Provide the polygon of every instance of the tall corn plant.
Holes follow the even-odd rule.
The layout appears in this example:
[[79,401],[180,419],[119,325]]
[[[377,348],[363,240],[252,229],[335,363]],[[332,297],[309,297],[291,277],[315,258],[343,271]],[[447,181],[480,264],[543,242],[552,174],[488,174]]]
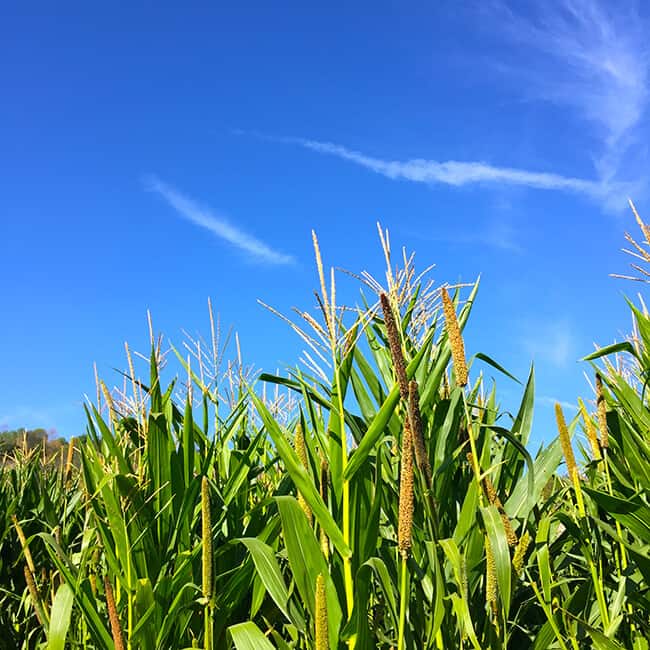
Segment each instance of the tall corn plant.
[[[299,405],[265,398],[265,387],[248,386],[241,365],[230,367],[227,398],[217,385],[218,347],[211,318],[212,345],[193,339],[188,360],[177,352],[188,378],[178,398],[177,381],[162,390],[160,345],[153,342],[147,382],[138,380],[128,348],[129,369],[122,392],[109,392],[101,382],[96,406],[88,406],[88,437],[74,445],[81,469],[66,460],[45,463],[35,454],[21,454],[0,473],[0,647],[47,647],[252,649],[361,648],[647,648],[650,562],[650,452],[647,386],[650,369],[650,317],[632,305],[636,333],[631,340],[599,350],[587,359],[604,361],[596,370],[594,408],[580,401],[578,415],[569,420],[557,405],[558,436],[533,457],[527,449],[533,414],[534,376],[531,370],[514,416],[500,409],[495,383],[488,383],[478,365],[513,378],[489,356],[466,349],[463,335],[479,286],[438,287],[414,269],[412,256],[394,268],[387,233],[380,232],[387,266],[384,284],[364,272],[359,278],[375,297],[352,309],[338,305],[334,271],[327,275],[314,237],[319,283],[317,316],[299,310],[300,322],[288,321],[307,345],[305,365],[284,377],[265,375],[262,380],[293,392]],[[575,448],[582,450],[586,463],[578,465]]]
[[[606,609],[605,625],[600,630],[609,638],[618,640],[621,647],[647,649],[650,636],[650,613],[648,597],[650,581],[650,411],[647,395],[648,374],[650,370],[650,317],[630,304],[639,336],[632,341],[606,347],[589,356],[589,360],[605,358],[604,369],[595,368],[595,413],[586,420],[586,430],[598,431],[598,446],[593,446],[592,459],[587,469],[588,485],[585,490],[593,543],[599,568],[600,589]],[[616,365],[609,362],[606,356],[620,352],[624,358]]]
[[[602,602],[598,616],[583,610],[584,625],[597,644],[606,638],[612,647],[628,647],[641,650],[649,647],[650,623],[648,593],[650,581],[650,409],[648,401],[648,379],[650,375],[650,318],[644,304],[641,310],[628,300],[635,328],[629,340],[603,347],[585,358],[593,364],[594,409],[592,414],[582,405],[583,426],[588,441],[585,492],[588,517],[582,528],[589,536],[592,556],[598,568],[593,588]],[[640,243],[627,233],[626,238],[632,249],[625,250],[637,260],[631,264],[638,276],[614,276],[647,282],[648,272],[639,263],[650,262],[650,228],[641,219],[634,206],[630,203],[643,237]],[[595,364],[599,360],[603,362],[600,367]]]
[[107,417],[94,406],[87,408],[89,438],[80,448],[86,518],[83,538],[70,548],[63,547],[51,534],[42,535],[65,583],[73,590],[83,642],[94,648],[166,649],[196,646],[208,649],[228,647],[227,625],[248,619],[262,607],[251,560],[244,545],[233,543],[237,538],[273,536],[277,523],[268,516],[267,492],[276,487],[262,481],[266,457],[264,432],[250,428],[245,394],[224,416],[216,416],[216,432],[212,428],[215,396],[202,384],[198,410],[194,406],[190,389],[183,410],[175,403],[173,382],[163,393],[159,373],[159,359],[155,349],[151,355],[149,384],[137,381],[134,393],[141,407],[128,417],[118,413],[109,392],[105,393]]
[[69,592],[61,587],[60,577],[39,535],[45,530],[65,546],[79,539],[83,526],[83,514],[79,508],[78,473],[74,464],[75,445],[73,440],[69,445],[48,458],[40,447],[29,449],[26,444],[16,449],[12,455],[3,457],[0,470],[0,648],[30,648],[47,641],[54,648],[65,636],[64,628],[70,616]]
[[[440,291],[415,273],[409,257],[401,270],[392,271],[388,237],[381,233],[388,266],[386,289],[367,274],[361,278],[380,294],[380,304],[355,310],[336,310],[333,272],[328,290],[316,240],[322,321],[300,311],[311,332],[293,322],[292,326],[309,345],[311,373],[296,369],[287,378],[267,376],[262,378],[290,387],[302,397],[300,418],[290,428],[279,427],[260,400],[252,398],[295,487],[295,495],[277,499],[288,566],[286,593],[298,592],[308,624],[298,638],[299,647],[401,648],[496,647],[532,642],[545,621],[543,608],[536,600],[530,582],[522,578],[530,538],[541,515],[542,492],[562,458],[559,440],[540,452],[534,461],[525,448],[531,427],[534,385],[531,371],[518,413],[510,423],[499,410],[494,386],[488,392],[480,375],[469,385],[461,332],[467,321],[479,284],[473,285],[460,313],[445,289]],[[328,638],[319,637],[319,580],[327,607]],[[506,372],[486,355],[476,354],[472,359]],[[329,372],[314,361],[314,354],[329,362]],[[356,313],[351,323],[344,323],[345,313]],[[289,613],[295,598],[281,604]],[[272,628],[261,632],[276,636]]]
[[[593,364],[593,409],[579,399],[579,413],[568,425],[560,407],[555,406],[567,476],[555,478],[535,536],[535,545],[527,572],[537,599],[547,620],[536,637],[535,648],[647,648],[650,635],[647,594],[650,511],[648,507],[648,477],[650,470],[649,417],[646,390],[650,360],[650,321],[647,314],[630,303],[636,331],[631,340],[605,347],[585,358]],[[626,234],[635,258],[648,262],[648,229],[631,205],[644,237],[642,245]],[[574,455],[575,435],[579,425],[585,435],[579,446],[585,461],[579,469]],[[632,267],[646,277],[636,261]],[[594,364],[599,358],[605,363],[601,369]],[[609,359],[616,354],[615,363]]]

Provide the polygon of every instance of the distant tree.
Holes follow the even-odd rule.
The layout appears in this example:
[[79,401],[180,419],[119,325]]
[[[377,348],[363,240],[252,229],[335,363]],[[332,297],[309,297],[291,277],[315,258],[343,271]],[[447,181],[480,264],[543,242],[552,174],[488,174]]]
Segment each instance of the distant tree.
[[0,433],[0,456],[10,454],[18,448],[22,448],[24,444],[29,449],[33,449],[37,447],[44,448],[47,455],[50,456],[63,448],[67,447],[67,441],[62,436],[54,437],[57,433],[55,429],[47,430],[43,428],[29,429],[22,428],[18,429],[5,431]]

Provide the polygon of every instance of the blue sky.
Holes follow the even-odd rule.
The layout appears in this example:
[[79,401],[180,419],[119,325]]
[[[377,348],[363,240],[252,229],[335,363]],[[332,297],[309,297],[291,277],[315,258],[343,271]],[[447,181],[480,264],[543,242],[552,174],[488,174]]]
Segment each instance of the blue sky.
[[[468,352],[484,351],[523,378],[532,359],[536,365],[539,402],[534,433],[538,441],[553,435],[551,404],[590,395],[578,358],[628,332],[630,321],[621,293],[633,295],[639,286],[611,279],[608,273],[625,272],[628,262],[619,250],[634,221],[624,202],[631,196],[642,215],[648,213],[648,15],[631,2],[617,8],[591,0],[533,3],[272,3],[133,3],[129,4],[51,3],[5,6],[0,27],[0,239],[3,244],[0,337],[0,427],[45,426],[68,436],[83,431],[82,396],[94,390],[92,363],[107,380],[120,381],[112,369],[125,367],[123,342],[144,351],[148,343],[146,309],[171,342],[181,342],[181,330],[208,332],[206,301],[210,295],[223,322],[238,330],[245,358],[268,371],[294,362],[302,346],[286,327],[257,304],[258,297],[282,310],[311,307],[317,282],[311,250],[311,228],[318,232],[326,264],[381,274],[382,262],[375,222],[390,229],[393,246],[416,250],[420,268],[435,262],[434,277],[441,282],[471,281],[482,272],[482,288],[467,335]],[[504,379],[497,380],[505,403],[513,404],[519,389]]]

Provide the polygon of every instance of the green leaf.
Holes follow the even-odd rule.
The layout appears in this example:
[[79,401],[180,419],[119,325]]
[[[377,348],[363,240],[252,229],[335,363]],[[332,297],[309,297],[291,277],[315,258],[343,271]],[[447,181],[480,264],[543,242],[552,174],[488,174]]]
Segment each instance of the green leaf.
[[488,426],[490,429],[499,435],[504,437],[516,450],[524,459],[529,468],[526,476],[528,489],[527,500],[527,510],[530,511],[535,504],[535,468],[532,458],[522,443],[514,436],[512,432],[502,427]]
[[484,353],[478,352],[472,357],[483,361],[516,382],[520,384],[522,383],[516,377],[510,373],[502,366],[490,357]]
[[335,586],[329,574],[328,567],[322,554],[320,547],[303,511],[295,498],[290,496],[279,496],[275,498],[282,522],[282,528],[289,564],[297,587],[301,597],[312,617],[315,615],[315,592],[317,576],[321,574],[326,578],[327,604],[330,646],[333,648],[337,647],[342,614]]
[[528,481],[518,481],[504,507],[506,512],[510,518],[527,518],[531,510],[530,503],[537,503],[544,488],[557,469],[562,459],[562,449],[558,436],[547,448],[540,451],[534,461],[534,469],[535,473],[533,494],[530,496]]
[[616,343],[602,348],[582,358],[581,361],[587,361],[594,360],[612,354],[622,352],[628,352],[638,359],[637,352],[630,342],[625,341],[625,342]]
[[184,487],[187,489],[192,480],[194,473],[194,452],[195,448],[194,431],[194,426],[191,401],[188,394],[183,419],[183,435],[182,442],[184,466]]
[[263,542],[256,538],[240,538],[239,541],[243,543],[249,550],[253,559],[258,575],[267,591],[273,600],[285,616],[288,621],[292,621],[288,608],[289,595],[276,558],[273,549]]
[[[378,580],[379,585],[388,606],[388,611],[391,617],[393,626],[397,629],[398,623],[398,614],[394,588],[387,568],[384,562],[379,558],[373,557],[364,563],[359,569],[357,573],[357,578],[361,580],[369,580],[371,573],[375,574]],[[363,603],[364,607],[368,603]]]
[[350,557],[352,552],[344,540],[341,532],[315,487],[309,475],[270,412],[265,405],[255,394],[251,392],[252,399],[275,445],[279,455],[285,463],[286,469],[298,490],[309,505],[317,521],[325,530],[328,536],[342,557]]
[[614,641],[601,632],[591,626],[585,625],[590,636],[591,636],[594,646],[598,650],[624,650],[624,647]]
[[48,637],[47,650],[64,650],[67,635],[69,627],[74,599],[74,594],[72,588],[66,583],[62,583],[58,589],[55,596],[50,615],[50,624],[48,632]]
[[[532,364],[519,409],[510,430],[524,447],[528,442],[532,426],[534,407],[535,378]],[[498,470],[499,485],[510,493],[520,478],[524,465],[524,461],[516,448],[508,447],[504,451],[504,461]]]
[[549,555],[549,547],[545,542],[538,550],[537,555],[537,559],[544,598],[545,604],[550,604],[552,592],[551,593],[552,574]]
[[[450,459],[450,450],[457,445],[457,430],[462,411],[462,398],[463,394],[461,388],[454,388],[451,393],[444,419],[441,425],[436,430],[434,435],[435,441],[434,464],[434,471],[439,471],[445,461]],[[436,417],[440,416],[443,412],[443,407],[447,402],[445,401],[438,405],[435,413]]]
[[620,523],[624,528],[638,537],[643,544],[650,544],[650,507],[639,497],[631,497],[624,499],[607,494],[584,486],[583,489],[589,496],[597,502],[599,506]]
[[275,650],[274,646],[260,630],[255,623],[249,621],[230,626],[228,629],[234,644],[237,650]]
[[511,593],[511,560],[506,536],[501,516],[496,506],[492,505],[481,509],[482,515],[496,567],[496,574],[500,597],[506,620],[509,612]]
[[478,640],[473,624],[467,601],[461,598],[456,593],[452,593],[451,596],[452,605],[457,618],[459,627],[461,631],[461,636],[466,635],[469,637],[475,650],[483,650]]
[[97,610],[95,599],[90,588],[88,580],[78,583],[78,573],[52,535],[44,533],[38,534],[44,541],[51,558],[68,586],[74,589],[74,598],[84,617],[92,633],[94,641],[102,648],[109,650],[113,648],[113,640]]
[[440,629],[445,615],[444,596],[445,594],[443,570],[439,560],[437,547],[432,541],[426,541],[425,545],[430,564],[433,567],[435,582],[433,586],[434,592],[432,602],[433,615],[431,623],[431,636],[435,637]]
[[134,638],[138,639],[137,646],[143,650],[148,649],[154,650],[156,646],[155,640],[158,629],[158,619],[160,615],[160,610],[156,608],[156,604],[151,583],[149,579],[139,579],[137,585],[135,599],[136,617],[137,623],[132,633]]

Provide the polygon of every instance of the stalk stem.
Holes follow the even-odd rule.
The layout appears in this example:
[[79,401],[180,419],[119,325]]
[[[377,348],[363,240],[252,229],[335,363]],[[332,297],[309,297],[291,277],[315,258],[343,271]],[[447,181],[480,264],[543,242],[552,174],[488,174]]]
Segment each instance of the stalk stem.
[[543,610],[559,644],[562,650],[568,650],[567,646],[564,641],[561,633],[558,627],[554,616],[548,603],[544,599],[535,581],[530,579],[530,575],[528,575],[531,586],[539,603]]
[[[337,388],[341,444],[341,462],[342,472],[344,475],[348,462],[348,455],[341,381],[340,368],[336,362],[336,352],[333,345],[332,349],[333,365],[335,372]],[[343,558],[345,591],[346,597],[347,619],[349,621],[352,615],[354,603],[354,588],[351,563],[351,557]],[[344,478],[342,487],[343,507],[343,537],[346,544],[350,548],[350,505],[349,480]],[[356,637],[354,636],[348,640],[348,647],[353,650],[356,643]]]
[[[129,547],[127,554],[127,579],[128,587],[126,592],[127,602],[127,650],[132,650],[133,611],[133,602],[131,590],[132,579],[131,550]],[[123,520],[125,532],[125,536],[128,544],[129,542],[128,532],[125,519]]]
[[[608,491],[611,497],[613,495],[613,490],[609,468],[608,448],[603,448],[602,452]],[[620,542],[620,565],[619,570],[624,571],[627,567],[627,556],[624,545]],[[618,536],[622,539],[622,532],[620,524],[617,520],[615,523]]]
[[479,503],[482,508],[485,505],[483,491],[481,481],[481,472],[478,459],[476,444],[474,437],[473,429],[465,392],[461,387],[463,398],[463,402],[467,426],[467,430],[470,443],[470,447],[472,459],[472,466],[474,473],[477,486]]

